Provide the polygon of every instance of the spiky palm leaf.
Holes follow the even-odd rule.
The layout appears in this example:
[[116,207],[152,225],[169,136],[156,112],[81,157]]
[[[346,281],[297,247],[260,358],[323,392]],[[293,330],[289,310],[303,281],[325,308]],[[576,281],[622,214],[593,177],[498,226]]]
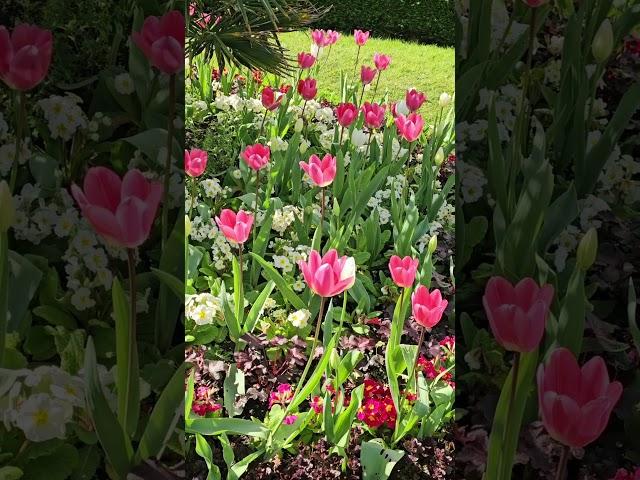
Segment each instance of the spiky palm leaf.
[[[187,44],[188,54],[193,57],[203,52],[208,60],[215,57],[221,69],[228,63],[281,75],[290,72],[292,65],[292,59],[278,41],[277,33],[301,30],[318,19],[324,12],[317,9],[307,0],[215,0],[212,7],[211,0],[199,0],[194,3],[196,12],[189,22]],[[211,20],[208,24],[198,23],[202,11],[211,14]]]

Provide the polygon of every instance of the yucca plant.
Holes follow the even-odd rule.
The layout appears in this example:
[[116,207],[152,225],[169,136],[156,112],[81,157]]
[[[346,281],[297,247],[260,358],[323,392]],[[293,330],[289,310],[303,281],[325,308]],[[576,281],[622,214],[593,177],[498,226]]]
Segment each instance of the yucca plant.
[[320,10],[307,0],[197,0],[191,4],[187,38],[187,53],[191,59],[202,52],[207,60],[215,58],[220,68],[228,64],[256,69],[279,75],[289,72],[291,68],[291,58],[279,42],[278,33],[301,30],[321,17],[327,10]]

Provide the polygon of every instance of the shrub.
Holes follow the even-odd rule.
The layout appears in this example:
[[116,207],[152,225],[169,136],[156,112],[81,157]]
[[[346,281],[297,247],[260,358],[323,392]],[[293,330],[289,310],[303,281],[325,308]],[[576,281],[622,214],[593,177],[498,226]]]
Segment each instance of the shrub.
[[351,32],[355,29],[364,29],[369,30],[377,36],[398,37],[423,43],[433,43],[449,46],[454,44],[455,38],[455,13],[453,0],[347,0],[343,1],[331,0],[317,0],[317,7],[333,7],[314,25],[319,28],[329,28],[347,32]]

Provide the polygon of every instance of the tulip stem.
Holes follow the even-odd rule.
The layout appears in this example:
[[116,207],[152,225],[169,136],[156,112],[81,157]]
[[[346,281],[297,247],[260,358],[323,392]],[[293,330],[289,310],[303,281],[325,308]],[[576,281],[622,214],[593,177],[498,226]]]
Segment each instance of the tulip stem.
[[260,179],[261,181],[260,172],[259,168],[256,172],[256,186],[254,206],[254,225],[252,235],[252,240],[255,244],[255,238],[257,226],[257,218],[259,199]]
[[130,315],[129,322],[128,363],[127,368],[128,374],[132,376],[126,383],[126,389],[124,405],[125,410],[122,414],[122,426],[126,429],[129,416],[128,408],[131,395],[131,389],[134,382],[138,382],[138,372],[134,370],[134,360],[137,356],[136,349],[137,349],[136,336],[136,317],[137,313],[135,257],[135,250],[130,248],[127,250],[129,285],[129,289]]
[[161,243],[163,251],[168,237],[169,206],[168,204],[171,170],[172,149],[174,126],[175,107],[176,95],[176,74],[171,74],[169,78],[169,96],[167,134],[167,149],[164,170],[164,174],[162,218],[162,232]]
[[370,129],[369,137],[368,139],[367,148],[365,154],[365,159],[369,153],[371,141],[374,129]]
[[305,111],[307,102],[307,100],[305,100],[303,106],[303,108],[301,114],[301,118],[303,121],[303,125],[305,125],[306,124],[304,116]]
[[[503,433],[503,448],[505,439],[507,437],[507,433],[509,429],[509,425],[511,421],[513,406],[515,402],[515,398],[517,391],[517,383],[519,374],[520,354],[516,353],[514,359],[510,389],[509,401],[507,409],[507,415]],[[503,462],[503,458],[504,457],[500,456],[499,461],[499,470],[501,473],[504,467]]]
[[2,367],[4,359],[4,354],[6,346],[6,333],[8,325],[8,310],[9,276],[8,253],[8,234],[5,232],[0,233],[0,367]]
[[16,94],[18,98],[16,112],[16,134],[14,160],[12,166],[9,186],[11,194],[13,193],[16,185],[19,162],[21,154],[23,140],[25,127],[26,113],[26,100],[25,93],[22,91]]
[[555,480],[564,480],[566,476],[567,463],[569,458],[570,450],[568,446],[564,446],[559,461],[558,466],[555,477]]
[[362,101],[364,96],[365,86],[366,86],[363,82],[362,89],[362,90],[360,98],[358,104],[358,106],[362,106]]
[[238,244],[239,269],[240,281],[240,285],[243,285],[243,244]]
[[190,220],[192,216],[192,212],[197,196],[197,181],[195,177],[192,177],[191,182],[192,180],[192,189],[191,196],[192,196],[190,204],[189,213],[189,218]]
[[[324,311],[326,297],[321,297],[320,306],[317,319],[313,342],[309,356],[301,377],[297,383],[296,388],[292,397],[292,401],[296,398],[305,380],[314,359],[314,354],[317,344]],[[275,428],[271,432],[267,441],[268,446],[290,412],[292,403],[290,402],[287,406],[284,413]]]
[[343,136],[344,132],[344,126],[341,126],[340,135],[340,139],[339,141],[341,147],[342,145]]
[[[323,229],[325,213],[325,187],[321,187],[321,212],[319,228],[320,228],[320,242],[322,239],[323,233]],[[321,245],[320,243],[320,250],[322,250]]]
[[267,108],[263,117],[260,128],[259,137],[263,136],[262,135],[265,122],[266,119],[269,112],[269,111]]
[[374,89],[372,100],[373,101],[375,101],[375,99],[379,83],[382,71],[378,71],[376,83]]
[[359,45],[358,47],[357,54],[354,66],[353,78],[355,79],[357,68],[359,57],[361,46]]

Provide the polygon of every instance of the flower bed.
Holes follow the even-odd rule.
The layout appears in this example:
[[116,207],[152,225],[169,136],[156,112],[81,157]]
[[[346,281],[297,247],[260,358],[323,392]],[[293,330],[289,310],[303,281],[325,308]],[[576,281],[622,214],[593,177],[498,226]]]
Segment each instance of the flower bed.
[[[186,319],[188,359],[193,365],[188,385],[186,429],[208,468],[195,467],[194,474],[244,472],[244,478],[358,478],[377,475],[394,478],[447,478],[451,471],[450,421],[453,415],[455,349],[447,321],[439,321],[453,313],[453,214],[452,197],[454,152],[451,96],[429,91],[440,104],[436,118],[423,118],[419,110],[426,100],[424,93],[409,89],[405,98],[382,100],[377,91],[377,80],[384,69],[393,74],[393,53],[355,61],[359,80],[343,71],[340,104],[334,106],[317,98],[316,76],[331,45],[340,39],[335,32],[313,31],[314,51],[298,56],[299,65],[292,78],[236,70],[230,65],[220,73],[203,54],[194,55],[187,83],[187,133],[189,150],[185,152],[185,169],[190,176],[185,208],[189,218],[189,239]],[[216,144],[203,145],[203,128],[213,132]],[[366,44],[369,32],[355,32],[356,45]]]

